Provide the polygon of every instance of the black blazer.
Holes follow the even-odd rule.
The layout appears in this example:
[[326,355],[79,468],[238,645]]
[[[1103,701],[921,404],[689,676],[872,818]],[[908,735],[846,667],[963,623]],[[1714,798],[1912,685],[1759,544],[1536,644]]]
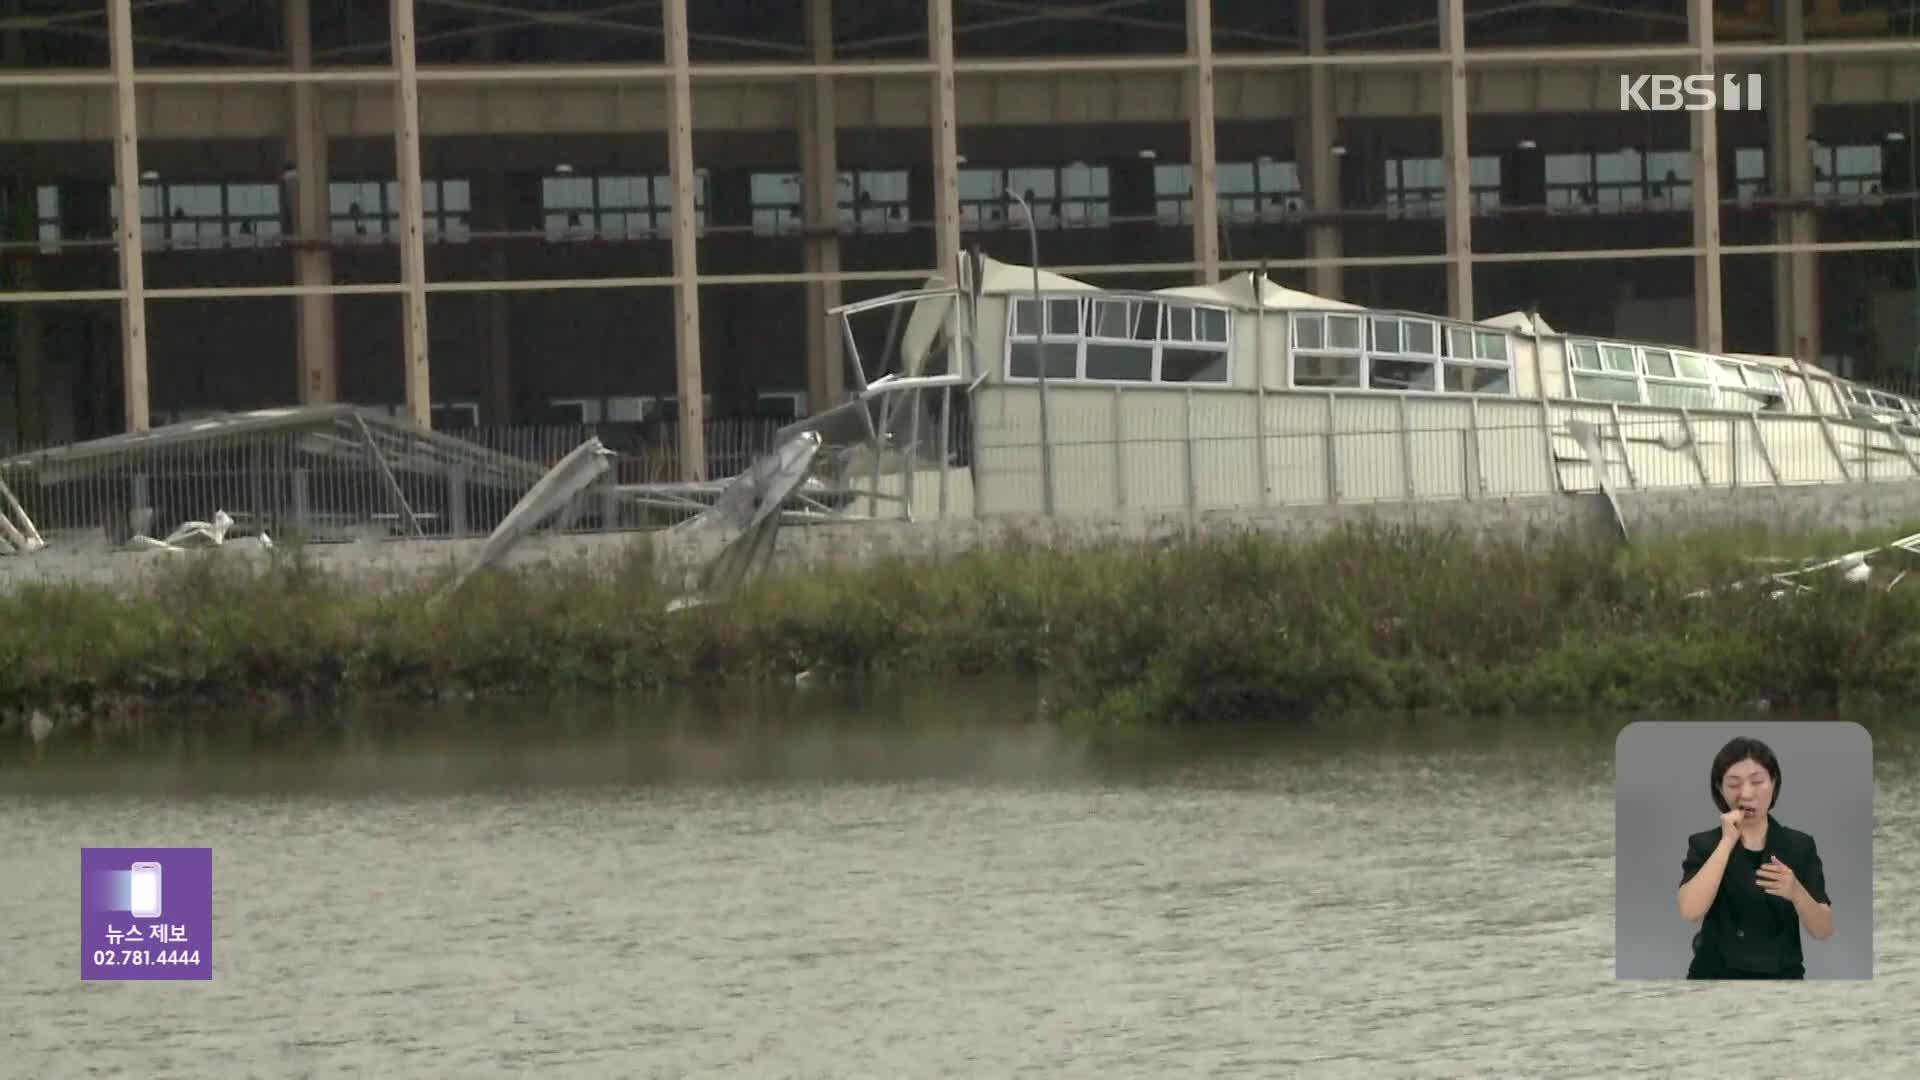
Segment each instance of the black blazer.
[[[1719,889],[1694,940],[1694,957],[1688,973],[1690,978],[1717,978],[1746,976],[1804,978],[1799,916],[1789,901],[1763,892],[1757,880],[1757,870],[1774,856],[1791,868],[1799,883],[1816,902],[1830,904],[1822,865],[1814,840],[1809,834],[1782,825],[1769,814],[1766,845],[1757,853],[1736,842],[1729,856]],[[1717,827],[1690,835],[1682,869],[1681,885],[1693,879],[1720,842],[1721,829]]]

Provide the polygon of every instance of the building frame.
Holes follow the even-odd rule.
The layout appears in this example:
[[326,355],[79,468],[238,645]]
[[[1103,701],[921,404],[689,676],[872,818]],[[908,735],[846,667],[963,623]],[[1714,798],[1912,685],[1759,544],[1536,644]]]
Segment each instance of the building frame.
[[[1314,292],[1338,297],[1343,267],[1434,266],[1444,268],[1449,318],[1474,317],[1474,267],[1501,262],[1686,258],[1693,262],[1696,346],[1724,350],[1722,260],[1731,254],[1774,257],[1776,337],[1809,361],[1820,356],[1817,257],[1826,253],[1916,249],[1915,239],[1824,241],[1817,237],[1808,154],[1779,153],[1782,207],[1772,244],[1723,244],[1720,232],[1720,150],[1715,113],[1691,113],[1692,243],[1682,246],[1564,251],[1474,251],[1468,145],[1474,114],[1510,107],[1604,109],[1619,71],[1655,70],[1710,76],[1738,70],[1767,73],[1775,149],[1808,143],[1815,103],[1920,97],[1920,38],[1808,40],[1801,3],[1785,3],[1777,41],[1716,41],[1713,0],[1687,0],[1685,44],[1468,48],[1466,0],[1434,0],[1439,48],[1334,52],[1327,48],[1327,0],[1299,0],[1306,37],[1302,51],[1217,52],[1211,0],[1188,0],[1184,55],[956,58],[954,0],[927,0],[927,56],[866,62],[834,58],[831,0],[805,0],[809,42],[791,62],[696,62],[690,54],[688,0],[660,0],[665,62],[620,64],[420,64],[416,57],[415,0],[390,2],[392,63],[381,66],[317,66],[311,39],[312,0],[285,0],[288,54],[282,65],[206,68],[140,68],[134,62],[136,0],[106,0],[111,60],[108,70],[0,70],[0,140],[111,139],[118,204],[118,288],[0,292],[0,305],[112,300],[121,307],[125,428],[149,428],[145,305],[168,298],[296,297],[303,401],[332,400],[333,295],[390,293],[403,299],[406,411],[417,424],[430,423],[427,296],[446,292],[664,287],[673,290],[680,455],[697,479],[705,461],[699,315],[703,286],[804,282],[816,312],[836,307],[848,281],[909,281],[950,270],[962,247],[959,131],[972,86],[991,78],[1045,88],[1129,78],[1178,80],[1192,168],[1191,259],[1055,267],[1070,274],[1187,273],[1204,283],[1257,264],[1222,256],[1215,137],[1227,83],[1239,89],[1281,78],[1304,85],[1290,109],[1304,134],[1298,163],[1308,204],[1317,211],[1337,207],[1337,123],[1343,108],[1339,79],[1394,76],[1409,85],[1415,113],[1440,116],[1444,148],[1444,252],[1433,255],[1343,255],[1336,218],[1310,225],[1307,258],[1265,260],[1276,269],[1305,269]],[[609,102],[617,124],[622,106],[666,133],[672,186],[671,273],[638,276],[464,281],[432,280],[425,265],[421,138],[456,128],[485,131],[490,113],[512,118],[528,96],[563,92]],[[293,284],[154,288],[145,283],[140,197],[141,137],[192,138],[200,104],[287,138],[298,177],[326,177],[329,122],[322,91],[384,106],[355,113],[353,134],[390,134],[398,163],[400,273],[396,281],[334,281],[324,249],[297,248]],[[791,108],[801,137],[807,220],[815,224],[834,215],[835,133],[850,117],[837,87],[873,87],[869,101],[923,114],[933,168],[934,265],[860,270],[842,266],[836,237],[808,237],[804,270],[762,274],[705,272],[696,257],[694,133],[697,113]],[[807,333],[809,388],[819,409],[841,398],[841,345],[822,318]],[[326,185],[300,182],[292,208],[297,236],[326,236]],[[528,19],[578,20],[579,16],[526,11]],[[783,88],[791,106],[768,106],[767,98]]]

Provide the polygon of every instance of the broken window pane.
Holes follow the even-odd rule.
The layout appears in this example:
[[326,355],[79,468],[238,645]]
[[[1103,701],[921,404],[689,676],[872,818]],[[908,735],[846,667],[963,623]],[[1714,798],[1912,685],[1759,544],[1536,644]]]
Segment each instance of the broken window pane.
[[1179,383],[1225,383],[1228,377],[1228,354],[1223,351],[1167,347],[1162,350],[1160,378],[1162,382]]
[[[1045,344],[1047,359],[1047,378],[1052,379],[1072,379],[1078,376],[1078,342],[1049,340]],[[1031,379],[1039,377],[1038,349],[1040,343],[1029,341],[1016,341],[1010,344],[1009,377]]]
[[1153,379],[1153,346],[1089,343],[1086,348],[1086,378],[1097,380],[1137,381],[1144,382]]
[[1409,390],[1432,391],[1436,389],[1437,374],[1435,362],[1422,360],[1407,360],[1375,356],[1369,363],[1369,388],[1394,391]]

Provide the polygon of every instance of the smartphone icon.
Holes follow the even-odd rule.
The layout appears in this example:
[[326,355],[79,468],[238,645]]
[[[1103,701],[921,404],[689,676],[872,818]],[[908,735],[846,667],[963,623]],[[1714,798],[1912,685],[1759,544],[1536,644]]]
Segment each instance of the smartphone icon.
[[161,915],[162,907],[162,868],[159,862],[134,862],[130,871],[130,914],[136,918],[155,918]]

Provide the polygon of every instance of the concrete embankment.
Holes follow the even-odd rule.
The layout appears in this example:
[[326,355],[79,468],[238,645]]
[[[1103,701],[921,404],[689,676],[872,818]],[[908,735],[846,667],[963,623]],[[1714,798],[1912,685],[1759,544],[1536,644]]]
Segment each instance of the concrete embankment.
[[[1250,531],[1304,539],[1343,525],[1365,523],[1443,528],[1452,527],[1492,538],[1525,540],[1560,535],[1603,535],[1614,531],[1611,512],[1600,495],[1580,494],[1464,501],[1389,502],[1186,512],[1168,511],[1063,518],[1009,517],[921,522],[852,523],[789,528],[781,532],[773,561],[776,568],[855,563],[889,557],[934,557],[992,546],[1013,539],[1064,549],[1120,542],[1164,543]],[[1860,484],[1620,493],[1619,504],[1630,536],[1656,537],[1730,526],[1759,525],[1786,532],[1839,529],[1872,531],[1920,519],[1920,481]],[[374,587],[448,569],[476,556],[483,539],[363,542],[312,546],[308,552],[317,566],[347,580]],[[71,546],[52,536],[49,547],[29,557],[0,558],[0,590],[33,581],[133,585],[152,569],[182,556],[161,552],[109,551],[97,542]],[[541,535],[525,539],[504,561],[509,566],[611,561],[630,546],[635,534]],[[713,529],[650,533],[662,581],[671,588],[684,587],[733,535]]]

